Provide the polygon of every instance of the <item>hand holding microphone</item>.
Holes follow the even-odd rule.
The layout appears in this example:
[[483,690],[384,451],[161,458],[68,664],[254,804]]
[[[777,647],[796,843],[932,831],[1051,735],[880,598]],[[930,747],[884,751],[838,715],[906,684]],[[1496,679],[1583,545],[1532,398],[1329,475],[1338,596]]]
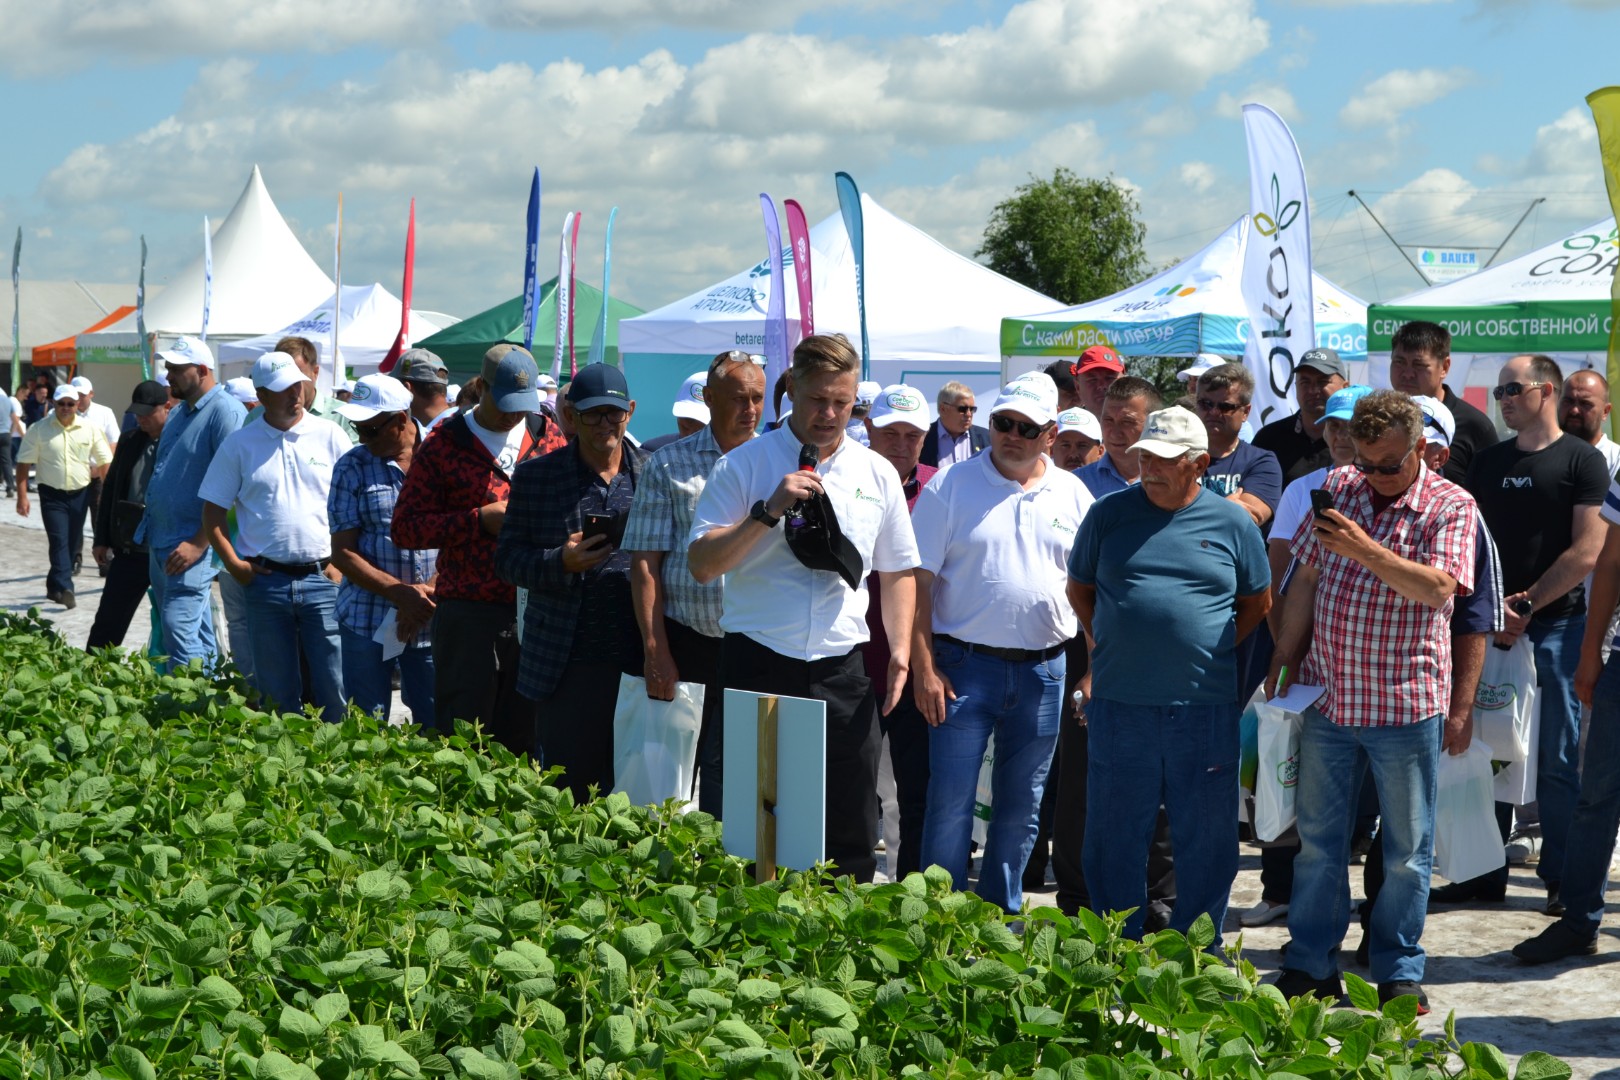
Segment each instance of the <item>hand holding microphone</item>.
[[799,506],[803,501],[824,490],[821,478],[814,470],[819,460],[819,451],[813,445],[805,444],[801,449],[797,471],[785,476],[767,502],[767,509],[774,517],[788,516],[790,526],[798,515]]

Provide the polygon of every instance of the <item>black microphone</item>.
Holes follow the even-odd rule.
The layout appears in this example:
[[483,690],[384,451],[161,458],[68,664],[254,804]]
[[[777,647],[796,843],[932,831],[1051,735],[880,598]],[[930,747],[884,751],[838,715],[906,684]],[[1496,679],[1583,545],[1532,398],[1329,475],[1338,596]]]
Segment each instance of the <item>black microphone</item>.
[[[819,460],[819,451],[817,447],[805,442],[801,447],[798,462],[798,472],[814,472]],[[788,513],[788,526],[792,528],[801,528],[805,525],[804,501],[802,500],[793,504]]]

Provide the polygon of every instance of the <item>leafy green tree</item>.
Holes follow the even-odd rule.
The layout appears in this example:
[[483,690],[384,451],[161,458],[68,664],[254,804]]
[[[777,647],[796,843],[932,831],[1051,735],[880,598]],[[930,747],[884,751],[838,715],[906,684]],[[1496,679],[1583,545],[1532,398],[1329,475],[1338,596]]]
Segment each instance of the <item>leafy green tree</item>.
[[1112,179],[1082,178],[1067,168],[1058,167],[1050,180],[1033,177],[993,210],[976,256],[985,258],[988,266],[1003,275],[1070,305],[1109,295],[1147,278],[1151,268],[1142,248],[1146,230],[1139,218],[1139,204],[1132,194]]

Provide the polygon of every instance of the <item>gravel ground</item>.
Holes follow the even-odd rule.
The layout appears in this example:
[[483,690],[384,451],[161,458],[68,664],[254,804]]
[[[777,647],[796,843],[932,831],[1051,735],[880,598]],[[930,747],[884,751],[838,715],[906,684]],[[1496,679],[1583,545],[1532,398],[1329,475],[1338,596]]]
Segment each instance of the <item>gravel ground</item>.
[[[1506,903],[1474,909],[1452,909],[1430,915],[1423,940],[1429,956],[1426,986],[1433,1010],[1427,1029],[1439,1033],[1448,1010],[1457,1012],[1459,1039],[1494,1042],[1512,1058],[1538,1048],[1566,1059],[1577,1078],[1620,1079],[1620,905],[1610,903],[1597,955],[1538,967],[1523,966],[1508,953],[1514,944],[1540,931],[1550,920],[1540,912],[1545,896],[1532,868],[1514,867]],[[37,509],[31,519],[19,520],[8,504],[0,528],[0,607],[19,613],[35,606],[74,644],[86,640],[102,585],[93,568],[76,579],[78,607],[70,612],[44,599],[45,545]],[[1277,970],[1288,933],[1285,920],[1268,926],[1240,931],[1246,957],[1264,972]],[[1225,930],[1228,942],[1240,939],[1237,913],[1259,902],[1259,853],[1245,847]],[[144,603],[124,646],[139,649],[146,645],[149,623]],[[1359,929],[1350,930],[1343,959],[1346,970],[1355,970],[1351,953],[1359,937]],[[1031,904],[1055,904],[1055,893],[1031,894]],[[1352,867],[1352,892],[1360,895],[1360,869]]]

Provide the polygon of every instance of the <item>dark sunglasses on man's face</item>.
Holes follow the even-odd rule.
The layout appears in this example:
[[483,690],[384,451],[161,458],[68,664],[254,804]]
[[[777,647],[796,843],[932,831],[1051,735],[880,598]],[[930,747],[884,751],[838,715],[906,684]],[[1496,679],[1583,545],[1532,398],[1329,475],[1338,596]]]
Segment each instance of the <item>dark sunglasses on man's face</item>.
[[1224,415],[1229,415],[1245,407],[1243,404],[1230,402],[1216,402],[1207,398],[1200,398],[1195,402],[1200,411],[1207,412],[1213,412],[1217,411]]
[[394,415],[365,424],[355,424],[354,429],[358,437],[365,442],[382,435],[394,421]]
[[1374,465],[1357,460],[1352,462],[1354,468],[1363,475],[1370,475],[1375,474],[1385,476],[1395,476],[1401,472],[1413,451],[1409,450],[1398,462],[1392,465]]
[[964,415],[971,416],[975,414],[977,410],[977,405],[966,405],[954,404],[945,407],[954,410]]
[[1527,391],[1550,385],[1542,382],[1520,382],[1516,381],[1495,387],[1492,391],[1494,399],[1500,401],[1508,397],[1516,397]]
[[1005,415],[995,415],[990,418],[990,425],[996,432],[1007,433],[1016,429],[1019,435],[1026,440],[1032,440],[1036,438],[1045,430],[1045,426],[1025,421],[1016,421]]

